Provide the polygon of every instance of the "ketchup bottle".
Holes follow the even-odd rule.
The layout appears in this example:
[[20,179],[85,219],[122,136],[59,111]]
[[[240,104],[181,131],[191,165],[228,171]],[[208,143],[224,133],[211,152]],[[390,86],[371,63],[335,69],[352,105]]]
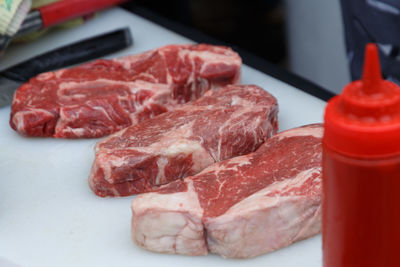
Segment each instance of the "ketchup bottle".
[[323,267],[400,267],[400,87],[389,81],[382,79],[377,48],[375,44],[367,44],[362,80],[353,82],[346,86],[341,94],[333,98],[328,102],[325,112],[323,146]]

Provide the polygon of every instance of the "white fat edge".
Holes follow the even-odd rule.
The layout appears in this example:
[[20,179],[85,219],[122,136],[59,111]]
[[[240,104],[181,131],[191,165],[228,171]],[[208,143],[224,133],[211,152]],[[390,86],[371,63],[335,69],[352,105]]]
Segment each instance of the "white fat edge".
[[278,117],[279,107],[277,102],[275,105],[274,104],[270,110],[269,116],[268,118],[270,119],[265,120],[262,127],[266,130],[269,135],[269,137],[271,137],[277,133],[275,132],[279,129],[274,129],[274,125],[272,123],[274,120],[277,124],[278,122]]
[[197,172],[201,170],[210,164],[214,163],[214,160],[205,149],[203,145],[202,146],[202,141],[192,140],[189,139],[193,134],[192,130],[193,122],[190,122],[174,130],[165,135],[160,141],[153,144],[148,147],[158,154],[162,157],[167,158],[173,157],[179,155],[188,155],[192,154],[193,160],[194,158],[192,169]]
[[[131,83],[130,88],[131,94],[135,94],[141,90],[147,90],[155,92],[152,96],[145,99],[141,105],[137,101],[133,101],[133,105],[135,109],[135,111],[129,114],[131,121],[132,126],[140,122],[138,120],[138,116],[144,109],[144,108],[149,106],[154,103],[158,103],[157,99],[164,96],[169,96],[172,90],[171,85],[166,84],[152,83],[144,81],[138,80]],[[126,97],[122,97],[124,98],[119,98],[119,100],[126,99]]]
[[218,162],[209,166],[197,174],[195,176],[207,173],[214,173],[217,177],[219,173],[219,172],[229,170],[238,171],[238,168],[247,165],[251,165],[250,158],[252,157],[252,153],[249,154],[240,156],[239,156],[226,160]]
[[28,114],[33,112],[31,111],[20,111],[16,113],[15,113],[12,119],[13,122],[19,132],[25,132],[25,128],[24,117]]
[[[185,127],[181,127],[170,132],[159,141],[154,143],[149,146],[141,147],[126,147],[122,150],[130,150],[139,152],[144,154],[143,157],[147,155],[159,155],[160,157],[157,162],[159,171],[156,180],[161,183],[165,178],[164,169],[167,164],[169,158],[179,155],[187,155],[192,154],[195,159],[192,169],[196,171],[200,171],[206,166],[210,165],[214,162],[202,145],[198,142],[186,138],[192,135],[191,126],[192,122]],[[103,157],[104,159],[97,161],[102,163],[101,166],[104,172],[106,180],[112,183],[111,177],[113,168],[117,168],[129,164],[129,155],[120,157],[121,156],[116,157],[108,154],[109,149],[96,149],[98,159]],[[122,135],[122,131],[118,133]],[[101,142],[107,142],[105,140]]]
[[142,80],[136,80],[132,82],[126,82],[126,83],[129,87],[132,94],[136,94],[138,91],[145,90],[152,91],[158,94],[158,92],[168,91],[169,93],[171,90],[171,84],[155,83]]
[[135,101],[133,104],[135,109],[134,112],[129,113],[129,116],[131,121],[131,125],[136,125],[140,123],[142,121],[139,121],[138,116],[142,113],[145,108],[151,106],[151,104],[156,103],[154,100],[154,95],[153,97],[147,98],[141,105],[139,104]]
[[192,96],[193,98],[195,92],[196,92],[197,85],[195,81],[195,76],[193,71],[192,71],[188,79],[187,78],[187,83],[190,84],[191,98],[192,100]]
[[84,84],[87,82],[83,82],[79,83],[74,81],[70,81],[66,82],[62,82],[60,83],[58,89],[59,87],[59,91],[62,91],[67,90],[71,88],[76,88],[74,87],[81,85],[79,84]]
[[[262,226],[265,229],[264,238],[271,239],[268,244],[272,250],[288,245],[299,239],[302,239],[318,233],[320,229],[321,212],[321,196],[315,196],[309,197],[304,195],[282,196],[266,196],[271,190],[283,188],[290,185],[287,181],[275,183],[244,199],[233,206],[227,211],[221,215],[216,217],[206,218],[205,226],[209,235],[217,237],[217,243],[210,239],[209,247],[214,253],[224,247],[224,243],[230,247],[235,248],[235,244],[240,246],[245,245],[247,241],[253,244],[252,240],[245,241],[248,234],[252,235],[252,230],[254,230],[254,224],[260,224],[259,219],[263,219]],[[306,173],[313,170],[308,170],[298,175],[303,175],[303,178],[309,176]],[[237,253],[235,249],[226,253]],[[282,240],[282,234],[286,237]],[[253,232],[253,235],[258,233]]]
[[198,196],[193,187],[192,183],[187,181],[188,190],[184,192],[168,193],[169,194],[149,193],[140,195],[133,200],[131,204],[132,218],[132,236],[137,244],[151,250],[160,251],[166,250],[172,253],[194,253],[206,254],[207,250],[205,246],[204,229],[202,221],[203,211],[198,200]]
[[153,100],[164,95],[169,96],[172,90],[171,85],[166,84],[156,83],[147,82],[139,80],[137,80],[129,84],[130,91],[133,96],[142,90],[152,91],[153,95],[150,97],[146,98],[143,102],[144,103],[140,105],[135,101],[134,105],[136,109],[140,108],[142,106],[150,104],[156,102]]
[[[144,106],[149,105],[154,102],[154,98],[158,97],[164,94],[169,95],[171,90],[170,85],[162,84],[156,84],[140,80],[132,82],[118,81],[111,80],[105,79],[98,79],[94,81],[78,82],[64,82],[59,85],[59,89],[57,92],[58,96],[60,99],[64,98],[68,99],[73,98],[84,98],[87,96],[84,94],[76,94],[69,96],[64,95],[64,91],[72,88],[85,86],[86,85],[92,85],[95,83],[116,86],[120,85],[128,87],[131,93],[135,94],[143,89],[152,91],[156,93],[151,97],[145,100],[143,104],[139,105],[136,101],[133,103],[135,108],[135,112],[129,114],[132,124],[138,123],[137,118],[137,113],[141,112],[144,108]],[[119,101],[127,99],[128,96],[117,96]]]
[[[252,210],[257,210],[262,208],[271,207],[279,204],[283,199],[290,198],[303,198],[303,195],[297,195],[293,194],[286,196],[275,195],[273,196],[267,196],[269,193],[282,190],[282,194],[286,192],[294,187],[298,187],[305,183],[309,179],[316,173],[321,174],[321,167],[315,167],[303,171],[299,173],[294,177],[285,179],[279,182],[275,182],[240,201],[228,209],[222,216],[233,216],[241,212],[248,212]],[[320,183],[319,185],[315,185],[319,191],[321,187]],[[318,179],[322,182],[321,178]]]
[[131,65],[136,62],[144,60],[147,58],[148,58],[157,50],[155,49],[147,51],[140,53],[131,55],[118,58],[114,59],[111,60],[120,64],[126,69],[131,69]]
[[[205,225],[208,235],[208,244],[211,252],[216,253],[230,257],[251,257],[269,252],[289,245],[297,240],[306,238],[316,234],[320,231],[321,209],[321,199],[317,197],[297,196],[273,197],[262,194],[257,194],[252,198],[242,202],[242,207],[238,207],[216,217],[206,218]],[[248,249],[239,249],[244,247],[248,247]]]
[[129,60],[123,59],[125,60],[121,59],[115,59],[113,60],[121,64],[124,69],[131,69],[131,65],[133,62]]
[[48,114],[52,117],[54,117],[54,114],[47,110],[43,109],[29,109],[27,110],[19,111],[14,114],[12,120],[15,125],[20,132],[25,132],[25,128],[24,119],[26,115],[41,113]]
[[158,154],[160,157],[157,162],[159,171],[156,180],[159,185],[165,178],[165,167],[169,162],[169,158],[171,158],[180,155],[185,156],[192,155],[193,161],[193,165],[191,169],[195,172],[199,172],[214,162],[214,160],[204,148],[201,141],[192,140],[188,139],[193,135],[192,129],[194,123],[192,122],[185,124],[180,127],[173,130],[168,133],[158,142],[156,142],[147,147],[138,147],[133,150],[151,154]]
[[203,147],[198,142],[190,141],[185,139],[181,139],[169,145],[164,149],[163,148],[162,154],[169,156],[175,156],[181,154],[190,154],[194,151]]
[[[135,101],[131,101],[131,104],[133,104],[135,110],[134,111],[129,113],[129,117],[131,121],[131,125],[135,125],[139,123],[140,123],[138,116],[145,108],[146,107],[150,105],[154,102],[153,99],[153,97],[151,97],[147,99],[140,105]],[[124,97],[122,98],[118,97],[119,104],[121,101],[127,99]]]
[[[91,169],[90,172],[88,180],[90,188],[92,188],[94,192],[95,191],[97,187],[96,183],[98,182],[99,178],[98,176],[97,178],[97,173],[100,167],[99,167],[97,163],[97,159],[96,159],[93,164]],[[120,196],[120,192],[114,187],[109,187],[108,190],[112,190],[111,191],[114,196]],[[100,179],[102,178],[101,176]]]
[[231,106],[237,105],[241,103],[242,103],[242,98],[239,97],[235,95],[235,96],[232,97],[231,101],[230,105],[231,103]]
[[[81,87],[87,84],[89,82],[83,81],[85,82],[80,82],[71,81],[67,82],[61,82],[58,87],[57,94],[57,95],[59,98],[60,99],[65,99],[80,98],[84,98],[85,96],[85,94],[79,94],[81,93],[70,95],[66,95],[65,92],[71,89],[73,89],[77,87]],[[100,80],[94,80],[96,81],[92,81],[91,80],[92,84],[99,81]]]
[[[157,78],[153,75],[149,73],[144,72],[140,72],[142,73],[139,73],[140,78],[139,80],[136,76],[135,79],[133,82],[140,81],[150,83],[152,82],[154,84],[159,84],[158,79],[159,78]],[[146,80],[142,80],[143,77],[145,77],[151,80],[151,82],[150,82]]]
[[129,117],[131,121],[131,125],[135,125],[139,123],[140,123],[138,118],[138,114],[142,112],[144,108],[144,105],[140,106],[138,106],[135,104],[134,103],[135,109],[135,111],[129,114]]
[[[231,64],[240,67],[242,62],[240,57],[235,53],[231,51],[226,50],[224,54],[217,53],[213,51],[196,51],[188,49],[182,49],[178,52],[178,56],[183,59],[187,56],[192,63],[192,72],[188,80],[189,82],[193,82],[195,77],[194,75],[195,65],[195,58],[199,58],[203,60],[203,63],[199,72],[200,74],[207,68],[209,64],[227,64],[225,65]],[[192,93],[194,89],[192,84]]]
[[136,82],[119,81],[102,78],[98,79],[89,81],[85,81],[75,82],[76,81],[61,82],[59,85],[58,96],[63,96],[61,93],[72,88],[72,89],[76,87],[83,87],[87,85],[94,88],[92,84],[107,85],[111,85],[115,86],[116,85],[120,85],[128,87],[135,87]]
[[87,130],[86,130],[82,128],[77,128],[65,127],[65,125],[59,120],[56,126],[55,131],[56,135],[58,133],[73,133],[76,137],[80,137],[84,136]]
[[[260,141],[257,139],[259,139],[257,135],[257,131],[255,130],[251,131],[251,132],[253,136],[253,144],[254,144],[251,150],[251,151],[255,151],[256,148],[259,144],[260,146]],[[256,126],[260,126],[262,127],[266,124],[261,121],[261,117],[259,116],[252,121],[252,122],[255,127],[254,127],[255,129],[259,127]],[[266,121],[270,122],[267,120],[266,120]],[[263,129],[265,129],[264,127]],[[267,130],[266,132],[268,132]]]
[[[132,81],[127,81],[115,80],[103,78],[99,78],[99,79],[88,81],[82,81],[78,82],[72,81],[64,82],[60,83],[59,87],[62,91],[63,90],[75,87],[75,86],[79,86],[89,84],[87,85],[92,85],[96,83],[114,85],[120,85],[133,86],[141,84],[147,84],[149,87],[156,84],[149,82],[140,80]],[[155,86],[160,86],[163,84],[159,85],[158,84]]]
[[[167,79],[166,83],[168,84],[172,84],[174,83],[173,80],[172,76],[169,71],[169,69],[167,66],[166,70],[167,74],[166,81]],[[157,51],[161,57],[164,61],[165,65],[168,66],[166,62],[166,58],[165,51],[164,49],[160,49]]]
[[59,69],[61,70],[53,71],[52,71],[41,73],[36,76],[36,79],[39,81],[44,81],[49,80],[54,78],[54,77],[58,79],[59,78],[60,78],[65,71],[65,69]]
[[222,63],[227,65],[230,64],[238,66],[242,65],[241,64],[241,59],[235,53],[231,51],[227,51],[227,53],[222,54],[214,52],[215,51],[198,51],[186,49],[184,49],[179,51],[179,57],[183,58],[187,56],[188,56],[191,61],[194,61],[195,58],[199,58],[203,60],[204,62],[200,70],[200,74],[201,73],[205,70],[204,69],[208,67],[208,64],[220,64]]
[[[178,154],[181,152],[189,151],[192,143],[188,140],[175,138],[164,143],[156,142],[148,146],[142,146],[138,147],[134,146],[120,148],[123,150],[130,150],[148,154],[154,154],[168,156],[173,156]],[[123,134],[129,127],[117,132],[107,137],[99,142],[98,144],[106,143],[109,139],[122,136]],[[99,152],[104,152],[106,153],[111,149],[101,148]],[[112,151],[118,151],[118,149],[113,148]]]
[[[102,151],[96,155],[96,159],[95,160],[98,166],[98,167],[102,169],[104,174],[104,179],[108,182],[112,184],[115,182],[112,178],[113,171],[115,168],[119,168],[123,166],[127,166],[129,163],[129,154],[127,157],[123,156],[122,157],[107,153],[108,152],[102,153],[100,153],[105,151]],[[146,157],[146,154],[141,157]]]
[[160,141],[166,144],[176,142],[176,140],[185,139],[189,138],[193,136],[193,129],[194,121],[190,121],[185,123],[170,130],[169,132],[165,133]]
[[[187,154],[191,153],[200,149],[204,149],[200,143],[194,140],[188,140],[193,134],[192,130],[193,122],[188,122],[180,127],[173,129],[167,133],[157,142],[155,142],[148,146],[138,147],[133,146],[129,147],[124,147],[123,150],[132,150],[144,153],[151,154],[156,154],[161,155],[166,157],[170,157],[175,156],[179,154]],[[126,128],[111,135],[99,142],[99,144],[105,143],[109,140],[113,138],[122,136],[129,127]],[[103,148],[102,147],[99,152],[103,151]],[[105,153],[109,149],[104,149]]]
[[235,164],[236,168],[239,167],[245,166],[246,165],[250,165],[252,164],[250,160],[252,153],[249,154],[232,158],[227,161],[224,161],[224,163]]
[[[161,181],[164,177],[164,168],[168,162],[168,158],[180,155],[188,155],[192,154],[194,159],[192,169],[196,172],[200,171],[214,162],[214,160],[204,148],[201,141],[193,140],[188,139],[193,135],[192,128],[194,122],[189,122],[175,129],[173,129],[167,133],[157,142],[155,142],[148,146],[140,147],[130,146],[132,147],[125,147],[122,149],[135,151],[149,155],[159,155],[160,157],[158,162],[159,172],[157,179]],[[124,159],[124,157],[110,158],[108,154],[109,149],[99,148],[102,143],[106,143],[109,139],[121,136],[128,128],[124,129],[111,135],[97,144],[95,151],[96,151],[97,157],[107,157],[107,160],[103,160],[100,162],[107,162],[102,167],[108,169],[104,171],[107,172],[106,176],[110,178],[111,172],[111,167],[119,167],[128,164],[128,159]]]
[[278,140],[283,140],[281,139],[287,138],[301,136],[312,136],[318,138],[322,138],[323,134],[323,127],[321,126],[313,125],[308,127],[308,126],[291,129],[277,134],[274,138],[278,138]]
[[[231,126],[231,121],[236,118],[241,116],[243,114],[249,112],[253,112],[262,111],[263,107],[259,105],[255,105],[251,102],[244,99],[239,100],[238,96],[237,98],[236,96],[236,104],[237,106],[239,102],[240,104],[240,108],[239,108],[232,113],[228,120],[225,121],[218,129],[218,134],[219,136],[218,141],[218,145],[216,153],[214,151],[210,152],[214,155],[212,155],[216,161],[220,161],[221,159],[222,142],[222,138],[223,130],[227,127]],[[258,116],[257,119],[253,119],[251,122],[253,128],[257,128],[255,127],[260,124],[260,119]],[[255,136],[256,139],[255,133],[252,134]],[[256,141],[255,144],[257,143]]]
[[55,71],[54,74],[57,79],[61,77],[62,75],[66,70],[67,69],[62,69]]
[[199,142],[188,141],[190,142],[182,142],[174,145],[170,147],[163,151],[163,155],[168,154],[166,155],[171,156],[181,154],[187,155],[192,154],[193,162],[192,170],[195,172],[198,172],[202,170],[206,167],[214,163],[214,160]]
[[40,81],[44,81],[52,79],[55,75],[55,73],[53,72],[44,72],[46,73],[42,73],[37,76],[36,77],[37,80]]
[[159,185],[164,184],[166,183],[165,174],[165,168],[168,163],[169,163],[168,159],[164,157],[160,157],[157,161],[157,165],[158,171],[155,181],[155,185]]
[[[265,93],[263,89],[258,87],[245,85],[240,85],[242,86],[232,86],[232,90],[237,91],[247,91],[251,93],[252,95],[256,95],[260,97],[261,99],[270,98],[270,96],[266,96],[264,95]],[[237,105],[245,107],[252,106],[262,106],[264,107],[263,103],[255,103],[247,99],[247,96],[243,97],[240,97],[234,94],[231,98],[231,106],[233,106]],[[260,91],[260,89],[262,91],[262,95]]]
[[164,134],[162,138],[159,141],[149,145],[156,150],[160,150],[160,153],[170,156],[174,156],[178,154],[184,153],[187,151],[192,151],[191,147],[195,144],[196,148],[199,143],[193,140],[188,139],[194,135],[192,130],[194,122],[193,122],[188,122],[184,124],[179,127],[172,129],[168,132]]
[[71,115],[66,116],[63,107],[60,108],[59,115],[59,119],[57,124],[66,124],[68,122],[72,122],[78,119],[80,119],[80,113],[82,113],[81,108],[80,106],[76,106],[75,104],[75,107],[77,107],[81,110]]
[[[197,82],[196,84],[200,85],[198,86],[202,88],[206,88],[210,87],[210,89],[211,89],[209,80],[199,77],[197,77]],[[220,88],[220,86],[219,86],[216,88]]]
[[166,194],[161,194],[156,192],[152,193],[145,193],[138,196],[133,200],[131,204],[131,208],[136,214],[140,214],[149,210],[173,211],[180,212],[188,212],[197,215],[200,219],[203,214],[203,209],[201,208],[197,193],[194,188],[193,183],[190,179],[184,181],[187,185],[187,191],[183,192],[170,193]]
[[[194,150],[198,150],[198,148],[203,147],[198,142],[182,139],[177,139],[175,140],[171,140],[168,144],[164,143],[160,144],[160,142],[156,142],[148,146],[137,147],[133,146],[121,148],[121,149],[126,150],[130,150],[148,154],[154,154],[163,156],[168,157],[172,157],[181,154],[191,154]],[[103,152],[107,153],[109,149],[102,149],[98,152]],[[110,149],[113,151],[118,151],[118,149]],[[99,144],[106,141],[107,140],[102,140]]]

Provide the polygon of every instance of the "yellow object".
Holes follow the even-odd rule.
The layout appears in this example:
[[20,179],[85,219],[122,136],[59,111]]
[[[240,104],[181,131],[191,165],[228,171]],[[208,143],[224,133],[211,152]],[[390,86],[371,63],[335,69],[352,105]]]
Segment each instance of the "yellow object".
[[44,6],[61,0],[33,0],[32,5],[32,9],[42,7],[40,6]]
[[27,42],[35,40],[47,33],[50,30],[56,28],[68,28],[77,26],[83,24],[84,20],[81,18],[77,18],[52,27],[47,29],[40,30],[36,32],[29,33],[15,38],[14,37],[13,42]]

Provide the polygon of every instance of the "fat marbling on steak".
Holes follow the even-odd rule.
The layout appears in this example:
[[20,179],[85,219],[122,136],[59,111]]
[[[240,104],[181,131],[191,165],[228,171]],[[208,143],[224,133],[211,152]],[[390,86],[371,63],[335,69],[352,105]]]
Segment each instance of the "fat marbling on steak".
[[199,45],[170,45],[135,55],[111,60],[98,60],[75,67],[41,74],[21,86],[16,92],[13,100],[10,121],[11,127],[20,133],[27,136],[48,136],[62,138],[89,138],[105,136],[131,125],[172,109],[178,104],[198,98],[208,90],[239,82],[240,78],[241,59],[237,53],[226,47],[201,44]]
[[204,255],[209,252],[219,254],[225,257],[248,258],[272,251],[289,245],[294,242],[319,233],[321,220],[321,139],[323,130],[322,125],[310,125],[282,132],[267,140],[256,152],[223,161],[210,166],[197,175],[173,182],[162,187],[157,191],[140,195],[134,199],[131,206],[132,212],[132,237],[138,245],[151,251],[192,255]]
[[206,167],[216,162],[233,157],[249,153],[255,150],[268,138],[277,131],[277,119],[278,107],[276,98],[258,86],[252,85],[230,85],[215,91],[209,91],[199,99],[183,105],[172,111],[163,114],[136,125],[131,126],[106,138],[97,144],[95,158],[89,179],[89,185],[98,196],[124,196],[151,191],[160,185],[198,173]]

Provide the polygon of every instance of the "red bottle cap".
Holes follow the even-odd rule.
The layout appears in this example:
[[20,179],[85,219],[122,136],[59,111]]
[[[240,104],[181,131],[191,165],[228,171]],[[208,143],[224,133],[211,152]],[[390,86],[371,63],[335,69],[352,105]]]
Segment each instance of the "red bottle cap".
[[325,112],[325,129],[323,141],[326,146],[340,153],[351,156],[360,157],[375,157],[388,156],[396,154],[400,154],[400,87],[389,81],[382,79],[377,48],[375,44],[368,44],[365,53],[365,59],[362,80],[352,82],[344,88],[342,94],[334,97],[328,103]]

